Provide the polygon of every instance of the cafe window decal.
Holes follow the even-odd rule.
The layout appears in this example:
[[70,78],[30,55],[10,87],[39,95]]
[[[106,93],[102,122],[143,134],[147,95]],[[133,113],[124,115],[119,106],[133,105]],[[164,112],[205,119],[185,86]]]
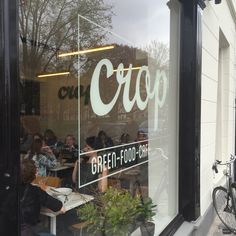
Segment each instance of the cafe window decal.
[[89,85],[86,87],[82,85],[78,86],[80,87],[76,86],[63,86],[59,88],[58,93],[58,98],[61,100],[63,100],[67,98],[70,99],[78,99],[78,87],[80,90],[80,96],[81,98],[84,97],[84,105],[88,105],[90,97],[90,85]]
[[[139,71],[136,80],[136,91],[135,95],[131,101],[129,98],[130,83],[132,70],[132,65],[129,66],[129,70],[124,74],[124,66],[121,62],[119,65],[116,74],[116,79],[119,85],[112,101],[108,104],[103,103],[100,95],[99,86],[99,79],[100,73],[102,66],[106,66],[107,75],[108,79],[114,72],[114,70],[111,61],[107,59],[102,59],[97,65],[93,73],[90,92],[92,108],[96,115],[102,116],[108,114],[112,109],[117,100],[123,84],[124,84],[123,103],[126,112],[130,112],[133,107],[135,102],[140,110],[144,110],[148,104],[148,100],[154,98],[155,102],[155,118],[154,116],[155,124],[154,129],[157,130],[158,122],[158,108],[163,107],[166,97],[167,91],[167,78],[165,72],[157,70],[156,73],[155,83],[153,89],[150,86],[150,74],[147,66],[142,66]],[[147,97],[144,102],[140,95],[140,82],[142,73],[145,73],[145,80]],[[163,91],[162,95],[159,94],[159,88],[162,81]]]
[[[179,116],[179,52],[181,5],[178,0],[124,1],[107,0],[87,1],[32,0],[19,4],[19,54],[21,130],[21,158],[25,158],[31,148],[35,136],[42,139],[41,134],[51,141],[45,142],[52,150],[57,159],[55,168],[46,169],[50,175],[57,169],[57,176],[61,178],[62,187],[70,187],[82,194],[95,195],[105,191],[110,186],[127,190],[134,195],[141,192],[144,198],[149,197],[158,205],[158,214],[155,219],[156,227],[155,234],[159,234],[178,213],[178,178]],[[48,130],[52,131],[51,138],[46,134]]]
[[[131,87],[132,64],[130,64],[128,68],[125,68],[123,63],[120,63],[116,69],[113,67],[112,62],[108,59],[102,59],[97,64],[92,75],[90,87],[90,101],[93,112],[98,116],[105,116],[112,110],[118,99],[122,90],[122,86],[124,87],[123,92],[123,107],[126,113],[130,112],[135,104],[136,103],[139,110],[143,110],[147,107],[149,100],[154,100],[154,108],[153,131],[157,131],[158,127],[158,110],[164,106],[167,94],[168,84],[168,80],[164,70],[156,70],[153,87],[151,84],[151,77],[148,66],[145,65],[138,68],[136,79],[135,94],[131,100],[129,96],[130,85]],[[105,167],[109,171],[113,171],[112,173],[88,182],[81,184],[79,175],[79,188],[83,187],[108,177],[148,162],[148,140],[151,140],[147,138],[147,139],[126,144],[118,145],[98,150],[100,154],[92,159],[91,172],[92,175],[101,175]],[[115,75],[117,83],[117,88],[112,99],[108,103],[103,102],[99,86],[99,82],[101,71],[106,71],[106,80],[114,79],[115,78],[110,76]],[[141,79],[145,79],[145,84],[146,98],[142,100],[140,88]],[[90,152],[80,153],[80,158],[89,153]],[[119,166],[122,170],[116,170]],[[137,67],[133,67],[135,68],[137,71]],[[80,169],[80,163],[79,165],[79,171]]]

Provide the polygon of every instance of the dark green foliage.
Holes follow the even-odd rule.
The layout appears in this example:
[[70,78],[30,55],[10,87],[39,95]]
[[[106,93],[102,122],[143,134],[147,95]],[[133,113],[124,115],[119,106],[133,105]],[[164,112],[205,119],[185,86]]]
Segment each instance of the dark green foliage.
[[91,223],[88,227],[88,231],[92,234],[99,232],[103,232],[107,235],[117,235],[122,236],[127,234],[135,221],[140,212],[144,213],[144,208],[142,208],[142,204],[138,195],[134,197],[127,191],[114,188],[110,188],[103,194],[97,196],[95,202],[97,203],[92,202],[88,203],[78,210],[78,213],[81,219],[85,221],[89,221]]

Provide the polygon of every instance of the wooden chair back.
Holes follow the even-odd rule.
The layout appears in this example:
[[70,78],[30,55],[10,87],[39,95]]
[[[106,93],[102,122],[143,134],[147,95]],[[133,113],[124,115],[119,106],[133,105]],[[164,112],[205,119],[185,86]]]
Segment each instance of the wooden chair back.
[[112,187],[120,189],[121,187],[121,181],[119,179],[115,178],[108,178],[108,187]]
[[47,176],[37,176],[35,180],[32,182],[33,184],[44,185],[53,187],[57,188],[61,186],[61,179],[59,177]]

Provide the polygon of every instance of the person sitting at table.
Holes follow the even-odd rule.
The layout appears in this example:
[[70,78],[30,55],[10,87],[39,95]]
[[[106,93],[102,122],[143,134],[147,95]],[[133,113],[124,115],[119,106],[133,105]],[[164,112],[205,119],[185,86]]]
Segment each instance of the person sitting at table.
[[59,141],[57,137],[54,132],[50,129],[46,129],[44,133],[43,139],[45,143],[45,145],[49,146],[52,150],[55,156],[58,157],[59,157],[60,152],[64,145],[63,142]]
[[107,148],[105,147],[110,147],[114,146],[113,140],[107,135],[105,131],[102,130],[98,132],[98,135],[95,142],[96,142],[96,146],[98,149]]
[[50,147],[46,146],[41,139],[34,139],[31,149],[30,154],[29,152],[28,158],[33,160],[34,161],[37,168],[38,174],[40,176],[46,176],[47,174],[47,169],[55,167],[57,164],[57,160]]
[[[86,144],[82,151],[86,154],[84,156],[80,156],[80,158],[75,164],[72,175],[72,180],[74,184],[78,187],[78,173],[80,176],[80,185],[83,185],[88,183],[88,185],[80,188],[77,190],[81,193],[93,195],[97,192],[104,192],[107,188],[107,178],[99,179],[108,175],[108,171],[106,167],[104,165],[101,172],[102,173],[94,173],[94,167],[95,169],[97,164],[98,158],[96,148],[96,140],[95,136],[91,136],[91,137],[86,138]],[[90,184],[89,185],[90,182],[94,182]],[[79,168],[80,165],[80,170]],[[92,181],[97,181],[95,182]]]
[[[59,211],[64,214],[65,210],[62,203],[62,202],[56,199],[49,195],[39,187],[31,184],[36,177],[36,167],[33,160],[26,159],[21,162],[20,169],[21,184],[20,187],[20,206],[21,228],[21,236],[31,236],[35,235],[34,231],[34,227],[39,221],[39,216],[41,207],[45,207],[50,209],[55,212]],[[39,235],[41,234],[36,234]]]
[[72,134],[68,134],[65,139],[64,145],[64,149],[61,152],[61,153],[66,160],[67,163],[74,163],[78,158],[78,145],[76,144],[76,140],[74,136]]
[[122,133],[121,137],[120,138],[120,144],[126,144],[130,142],[130,135],[127,133]]
[[[135,142],[139,141],[146,141],[147,142],[148,137],[146,132],[144,130],[140,129],[137,131],[137,136],[135,140]],[[146,142],[142,142],[144,143]]]
[[55,145],[57,142],[57,138],[54,132],[50,129],[46,129],[44,133],[44,138],[46,145],[51,146]]

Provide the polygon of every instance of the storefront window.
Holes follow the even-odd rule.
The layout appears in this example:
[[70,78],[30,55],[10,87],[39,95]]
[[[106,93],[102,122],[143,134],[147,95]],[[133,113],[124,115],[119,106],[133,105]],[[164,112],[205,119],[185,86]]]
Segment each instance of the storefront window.
[[[129,1],[101,0],[92,1],[74,0],[34,0],[26,1],[20,3],[20,73],[21,95],[21,159],[31,158],[35,160],[35,155],[43,152],[48,157],[48,152],[55,157],[54,165],[45,167],[45,175],[55,175],[60,178],[62,187],[68,187],[82,194],[86,194],[94,197],[108,187],[128,190],[133,197],[138,194],[145,198],[150,197],[157,206],[154,218],[156,236],[174,219],[178,212],[178,84],[179,4],[177,0],[145,1]],[[71,213],[75,208],[56,218],[62,223],[56,225],[57,235],[72,234],[71,225],[80,221],[80,217]],[[42,140],[39,150],[37,151],[35,140]]]

